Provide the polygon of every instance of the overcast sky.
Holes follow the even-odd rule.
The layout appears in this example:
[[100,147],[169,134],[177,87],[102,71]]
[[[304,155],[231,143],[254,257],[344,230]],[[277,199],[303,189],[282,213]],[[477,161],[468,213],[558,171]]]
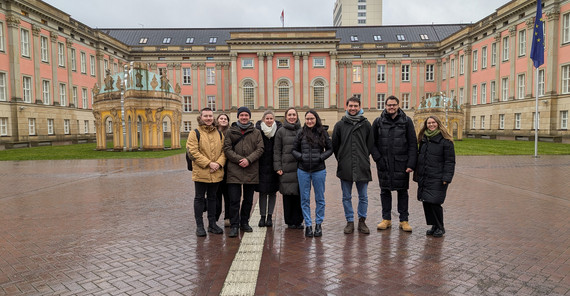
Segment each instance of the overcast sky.
[[[280,19],[281,11],[284,10],[286,27],[301,27],[332,26],[333,10],[335,0],[190,0],[164,0],[160,1],[138,0],[45,0],[51,5],[71,15],[71,17],[93,28],[194,28],[259,27],[281,27]],[[509,1],[505,0],[479,0],[475,1],[455,0],[440,0],[436,1],[420,0],[383,0],[383,25],[472,23],[481,20]]]

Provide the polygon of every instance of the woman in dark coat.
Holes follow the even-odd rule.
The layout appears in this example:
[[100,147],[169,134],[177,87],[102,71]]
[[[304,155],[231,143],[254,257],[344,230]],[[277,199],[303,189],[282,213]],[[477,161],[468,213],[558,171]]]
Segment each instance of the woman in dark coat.
[[444,226],[442,205],[445,201],[448,184],[451,183],[454,174],[455,164],[455,156],[453,138],[442,125],[441,121],[436,116],[429,116],[426,120],[418,135],[419,149],[419,154],[414,179],[418,184],[417,199],[422,201],[427,224],[433,227],[425,233],[437,237],[441,237],[445,232]]
[[279,188],[279,176],[273,168],[275,135],[281,126],[281,122],[275,122],[275,118],[274,114],[270,109],[263,114],[262,119],[256,123],[256,128],[260,130],[261,132],[264,144],[264,150],[263,154],[259,160],[259,183],[257,189],[259,193],[259,200],[260,214],[261,218],[258,224],[259,227],[273,227],[272,218],[276,200],[276,193]]
[[304,229],[302,222],[303,220],[297,175],[297,161],[291,153],[297,134],[301,128],[296,109],[292,107],[285,111],[285,120],[281,128],[276,133],[274,146],[273,169],[279,176],[279,190],[283,197],[283,202],[284,220],[290,229]]

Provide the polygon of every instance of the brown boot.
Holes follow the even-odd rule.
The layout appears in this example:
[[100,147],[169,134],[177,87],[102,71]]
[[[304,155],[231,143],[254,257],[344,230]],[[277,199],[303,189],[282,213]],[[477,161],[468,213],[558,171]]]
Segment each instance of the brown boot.
[[412,232],[412,228],[409,224],[408,221],[404,221],[400,222],[399,228],[403,230],[404,231],[408,232]]
[[391,227],[391,220],[387,220],[383,219],[377,226],[377,229],[380,230],[384,230]]
[[354,222],[347,222],[347,224],[344,229],[344,233],[346,234],[350,234],[354,232]]
[[360,219],[359,217],[358,230],[359,232],[364,234],[368,234],[370,233],[369,229],[365,223],[366,218],[362,217]]

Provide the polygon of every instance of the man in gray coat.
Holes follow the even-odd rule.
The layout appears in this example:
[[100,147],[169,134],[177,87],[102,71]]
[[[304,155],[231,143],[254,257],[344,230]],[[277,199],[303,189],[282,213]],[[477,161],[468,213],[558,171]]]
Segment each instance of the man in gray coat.
[[365,222],[367,215],[368,201],[367,190],[368,182],[372,180],[370,168],[370,154],[373,144],[373,140],[371,132],[371,124],[363,115],[360,99],[354,95],[346,101],[346,114],[335,124],[332,137],[333,151],[338,163],[336,176],[341,180],[342,198],[343,206],[347,223],[344,229],[344,234],[349,234],[354,232],[354,214],[351,197],[353,183],[356,184],[358,195],[358,207],[357,212],[359,220],[358,229],[359,233],[369,234],[370,232]]

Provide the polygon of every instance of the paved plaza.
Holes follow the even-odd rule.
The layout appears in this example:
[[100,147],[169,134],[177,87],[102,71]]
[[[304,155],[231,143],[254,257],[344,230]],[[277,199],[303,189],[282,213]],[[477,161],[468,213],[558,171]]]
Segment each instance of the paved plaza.
[[[282,200],[279,194],[273,228],[259,228],[238,238],[229,238],[227,234],[196,238],[193,211],[193,184],[183,154],[163,159],[39,161],[0,162],[0,295],[234,295],[239,293],[261,295],[570,295],[570,156],[542,156],[537,159],[527,156],[458,156],[455,178],[450,186],[444,209],[446,233],[443,238],[425,237],[426,227],[421,204],[415,198],[416,184],[412,182],[410,193],[410,225],[415,228],[411,234],[394,228],[377,232],[375,226],[380,220],[379,188],[374,166],[374,180],[369,187],[368,223],[372,234],[343,234],[345,222],[334,158],[327,160],[326,212],[322,238],[304,238],[304,231],[286,229],[283,220]],[[256,211],[250,225],[256,226],[259,218]],[[394,197],[393,219],[397,220],[396,202]],[[246,255],[257,257],[258,261],[246,261]],[[239,271],[245,264],[248,270]]]

